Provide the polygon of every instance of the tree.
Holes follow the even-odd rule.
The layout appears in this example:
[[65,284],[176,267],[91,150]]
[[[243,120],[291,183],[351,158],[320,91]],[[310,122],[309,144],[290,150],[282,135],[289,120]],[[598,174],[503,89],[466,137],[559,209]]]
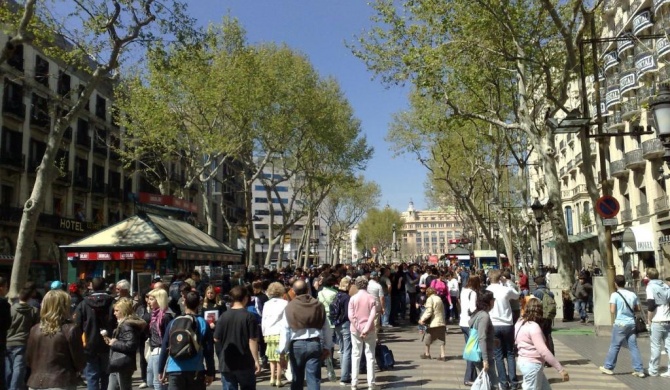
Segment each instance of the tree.
[[31,247],[39,216],[43,209],[48,189],[59,173],[54,163],[64,132],[85,106],[94,90],[102,83],[112,82],[130,47],[139,42],[155,42],[157,33],[174,33],[178,37],[193,24],[184,14],[184,5],[176,0],[164,5],[151,0],[123,1],[116,0],[106,1],[85,0],[72,2],[66,16],[55,16],[51,9],[37,6],[37,2],[28,0],[24,4],[23,11],[18,13],[14,2],[2,2],[0,16],[12,37],[0,54],[0,61],[6,61],[19,44],[37,45],[49,55],[88,76],[87,85],[75,96],[67,96],[56,102],[63,112],[52,109],[51,113],[57,118],[49,134],[45,152],[36,173],[36,177],[29,199],[25,202],[19,230],[10,284],[9,296],[14,298],[26,281],[31,260]]
[[357,237],[359,249],[367,248],[370,252],[373,248],[377,248],[378,257],[380,253],[383,258],[390,257],[393,234],[392,228],[394,224],[397,232],[401,232],[404,222],[399,211],[386,207],[380,210],[376,208],[370,209],[358,225],[358,235]]
[[322,216],[328,227],[328,236],[329,248],[332,258],[332,264],[340,264],[340,250],[342,243],[349,237],[349,233],[367,212],[378,205],[381,195],[381,189],[375,182],[367,182],[361,175],[353,180],[340,182],[336,183],[332,191],[328,194],[320,208]]
[[[556,3],[548,1],[497,2],[486,0],[442,2],[438,0],[404,1],[400,5],[391,0],[379,0],[374,3],[376,27],[360,39],[353,52],[365,61],[368,67],[388,83],[411,82],[419,92],[446,105],[444,115],[450,118],[467,119],[494,126],[504,132],[518,131],[524,134],[543,167],[548,191],[547,219],[551,224],[556,242],[560,273],[566,283],[575,279],[561,206],[560,184],[555,165],[554,130],[545,125],[545,119],[561,111],[568,113],[568,94],[570,83],[575,81],[578,68],[577,48],[594,13],[591,3],[574,0]],[[597,189],[592,175],[590,162],[585,159],[584,170],[591,199],[597,196]]]

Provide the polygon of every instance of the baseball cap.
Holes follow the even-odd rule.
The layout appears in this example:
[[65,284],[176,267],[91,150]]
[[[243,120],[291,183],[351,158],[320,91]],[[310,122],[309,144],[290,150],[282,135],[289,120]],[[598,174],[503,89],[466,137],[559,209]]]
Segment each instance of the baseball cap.
[[378,277],[379,275],[380,274],[376,271],[372,271],[370,274],[370,277]]
[[62,288],[62,283],[59,281],[53,281],[50,286],[50,289],[53,290],[57,290]]

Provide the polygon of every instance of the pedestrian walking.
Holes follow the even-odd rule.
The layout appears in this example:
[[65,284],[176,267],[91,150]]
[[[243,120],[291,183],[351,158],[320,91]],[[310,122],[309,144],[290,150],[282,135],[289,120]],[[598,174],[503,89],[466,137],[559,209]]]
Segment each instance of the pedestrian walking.
[[214,363],[214,351],[212,331],[206,321],[201,316],[197,316],[199,312],[200,296],[197,291],[189,291],[184,298],[184,313],[171,321],[167,328],[163,338],[158,366],[161,382],[167,381],[169,390],[203,390],[212,383],[216,369]]
[[219,357],[221,367],[223,390],[256,390],[256,375],[260,373],[261,367],[259,356],[259,328],[255,316],[246,309],[250,297],[247,287],[236,285],[231,288],[229,295],[233,302],[231,308],[222,314],[218,319],[214,333],[214,343],[221,343],[221,353]]
[[[476,310],[477,306],[477,298],[481,290],[481,280],[478,275],[468,276],[465,287],[461,291],[460,299],[461,305],[461,311],[460,315],[459,326],[465,338],[466,344],[468,339],[470,331],[469,324],[471,316]],[[464,386],[471,386],[476,378],[476,370],[475,363],[470,361],[466,361],[466,370],[464,376]]]
[[109,377],[109,347],[105,342],[102,333],[111,334],[116,327],[116,319],[113,314],[113,306],[114,298],[105,291],[106,286],[102,278],[95,277],[91,283],[92,293],[84,298],[75,310],[73,317],[75,324],[81,328],[84,335],[84,347],[86,358],[86,368],[84,372],[88,390],[107,390]]
[[481,353],[481,361],[475,363],[476,367],[480,372],[484,370],[488,375],[492,388],[496,389],[499,384],[498,376],[495,365],[494,352],[496,341],[494,328],[489,313],[493,309],[495,302],[494,294],[490,291],[485,291],[477,294],[477,300],[476,309],[472,314],[468,324],[469,329],[477,329],[478,343]]
[[348,276],[341,279],[335,299],[331,304],[330,311],[330,321],[335,326],[334,330],[339,345],[341,374],[340,377],[340,385],[345,386],[349,385],[351,381],[352,342],[351,335],[350,322],[348,316],[348,308],[350,299],[349,290],[351,280]]
[[615,317],[609,349],[603,365],[599,367],[601,372],[608,375],[614,375],[613,371],[616,365],[618,354],[623,345],[627,344],[629,350],[634,371],[633,375],[641,378],[645,377],[644,369],[640,352],[637,343],[637,337],[635,329],[635,312],[640,311],[639,302],[637,294],[625,288],[626,280],[623,275],[615,275],[615,286],[617,291],[611,294],[609,301],[610,305],[610,311]]
[[108,390],[132,390],[132,376],[137,367],[136,357],[139,346],[140,336],[146,326],[146,322],[142,319],[134,315],[133,306],[132,301],[128,298],[120,298],[114,305],[113,313],[117,320],[118,324],[111,337],[103,336],[105,342],[110,348],[109,379]]
[[333,345],[331,329],[326,319],[326,311],[322,304],[311,296],[309,288],[306,282],[302,280],[296,280],[292,288],[296,296],[288,304],[285,311],[285,318],[278,348],[280,354],[289,353],[289,358],[293,379],[290,390],[302,390],[305,380],[309,390],[319,390],[321,378],[321,362],[329,356]]
[[514,350],[514,327],[513,318],[510,300],[519,299],[519,293],[512,288],[506,286],[501,278],[501,270],[491,270],[489,273],[490,284],[486,290],[492,292],[495,299],[494,305],[490,313],[490,318],[493,325],[497,342],[494,350],[496,367],[500,383],[501,390],[507,390],[517,388],[516,373],[516,364]]
[[277,353],[277,348],[279,344],[279,339],[282,329],[282,322],[284,318],[284,314],[288,301],[282,298],[285,293],[285,288],[281,283],[275,282],[270,284],[266,292],[267,296],[269,297],[269,301],[265,303],[263,310],[261,327],[263,336],[267,345],[267,354],[270,367],[270,386],[282,387],[282,360],[280,354]]
[[363,276],[356,278],[355,282],[358,292],[350,298],[348,310],[348,315],[352,340],[352,371],[351,388],[357,390],[359,369],[361,357],[364,353],[366,361],[366,369],[368,389],[376,389],[375,378],[375,352],[377,337],[374,321],[376,314],[376,306],[375,299],[368,293],[367,289],[368,281]]
[[460,305],[459,300],[460,288],[460,284],[458,281],[458,275],[454,272],[450,272],[448,276],[448,281],[447,283],[453,309],[451,309],[447,317],[448,317],[449,321],[458,321],[459,319]]
[[148,363],[146,357],[147,342],[149,335],[148,327],[147,325],[150,320],[150,314],[148,310],[148,294],[150,290],[146,289],[137,292],[136,300],[134,303],[134,315],[143,320],[145,324],[143,331],[139,335],[138,346],[141,381],[138,389],[143,389],[148,387],[147,380],[147,371]]
[[0,390],[4,390],[8,387],[9,383],[6,383],[6,371],[7,367],[5,362],[5,358],[7,347],[7,333],[12,323],[11,307],[5,296],[6,296],[8,288],[8,283],[6,279],[0,276]]
[[161,352],[163,337],[165,336],[167,327],[174,317],[174,314],[168,306],[168,295],[165,289],[161,288],[156,288],[148,293],[148,314],[145,318],[149,325],[148,351],[145,351],[145,356],[148,355],[147,364],[147,383],[156,390],[166,390],[167,386],[161,381],[160,376],[162,372],[159,368],[159,356]]
[[[552,334],[553,326],[553,322],[556,315],[556,303],[554,293],[549,290],[546,283],[545,277],[539,276],[534,279],[537,287],[532,294],[532,296],[540,300],[543,304],[543,319],[538,322],[541,328],[550,352],[555,355],[555,349]],[[545,293],[548,296],[545,298]]]
[[[648,320],[650,324],[650,336],[651,352],[648,370],[649,376],[658,376],[662,348],[670,355],[670,287],[665,283],[659,279],[659,271],[655,268],[648,268],[646,274],[649,279],[646,289],[648,316]],[[670,368],[664,373],[659,373],[663,377],[670,377]]]
[[584,324],[588,322],[588,318],[587,307],[589,301],[589,297],[592,290],[592,286],[588,283],[584,274],[580,274],[578,279],[573,286],[572,293],[576,299],[576,306],[579,313],[580,318],[580,322]]
[[31,290],[24,288],[19,293],[18,301],[11,306],[11,313],[10,324],[7,334],[7,349],[6,354],[3,358],[5,361],[5,371],[4,373],[6,388],[10,390],[25,390],[26,368],[25,356],[28,337],[33,326],[39,323],[39,315],[37,309],[29,305],[27,302],[30,297]]
[[40,323],[32,328],[29,335],[26,352],[26,362],[31,371],[27,384],[30,389],[60,389],[75,390],[79,381],[79,374],[86,365],[86,357],[82,341],[82,331],[80,327],[70,321],[70,296],[62,290],[53,290],[46,293],[43,299],[40,312]]
[[518,365],[523,377],[522,390],[550,390],[551,387],[547,378],[542,369],[546,363],[555,368],[561,375],[564,381],[569,381],[569,376],[567,370],[565,370],[547,347],[539,322],[543,321],[542,304],[540,300],[534,298],[528,301],[523,317],[515,324],[515,342],[518,352]]
[[[326,312],[326,319],[331,329],[331,334],[332,334],[334,327],[329,318],[331,304],[334,300],[337,294],[337,290],[335,286],[337,285],[337,278],[333,275],[328,275],[322,279],[322,287],[317,296],[318,301],[322,303]],[[331,349],[329,356],[325,358],[325,362],[327,370],[328,379],[332,382],[335,382],[337,377],[334,368],[332,355],[333,351]],[[379,286],[380,295],[381,293],[381,286]]]
[[427,288],[426,293],[427,297],[425,305],[425,310],[419,319],[418,324],[427,326],[423,339],[425,347],[425,351],[420,356],[421,359],[431,359],[430,351],[430,347],[433,342],[437,341],[440,348],[440,356],[437,360],[442,361],[446,361],[446,351],[445,347],[446,339],[446,327],[444,311],[444,306],[441,299],[433,288]]

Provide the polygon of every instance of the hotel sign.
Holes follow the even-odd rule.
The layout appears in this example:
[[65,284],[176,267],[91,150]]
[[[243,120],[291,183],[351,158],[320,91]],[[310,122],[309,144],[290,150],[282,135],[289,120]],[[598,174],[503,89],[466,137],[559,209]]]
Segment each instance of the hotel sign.
[[620,103],[620,95],[619,88],[616,86],[611,86],[613,87],[608,87],[605,100],[606,102],[606,107],[608,110],[614,106],[615,105]]
[[637,72],[637,76],[638,78],[649,72],[657,70],[657,66],[655,57],[651,51],[647,51],[639,54],[635,58],[635,65]]

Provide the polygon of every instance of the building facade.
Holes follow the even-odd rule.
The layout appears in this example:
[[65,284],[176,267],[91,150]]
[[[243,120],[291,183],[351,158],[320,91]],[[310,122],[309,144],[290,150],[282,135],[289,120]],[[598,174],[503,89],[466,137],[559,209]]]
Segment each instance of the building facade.
[[399,241],[401,245],[400,252],[405,257],[410,257],[414,259],[424,259],[428,256],[433,255],[445,255],[454,245],[455,240],[459,240],[464,236],[463,227],[463,223],[454,209],[450,207],[438,210],[416,210],[411,200],[407,210],[401,213],[402,218],[404,222]]

